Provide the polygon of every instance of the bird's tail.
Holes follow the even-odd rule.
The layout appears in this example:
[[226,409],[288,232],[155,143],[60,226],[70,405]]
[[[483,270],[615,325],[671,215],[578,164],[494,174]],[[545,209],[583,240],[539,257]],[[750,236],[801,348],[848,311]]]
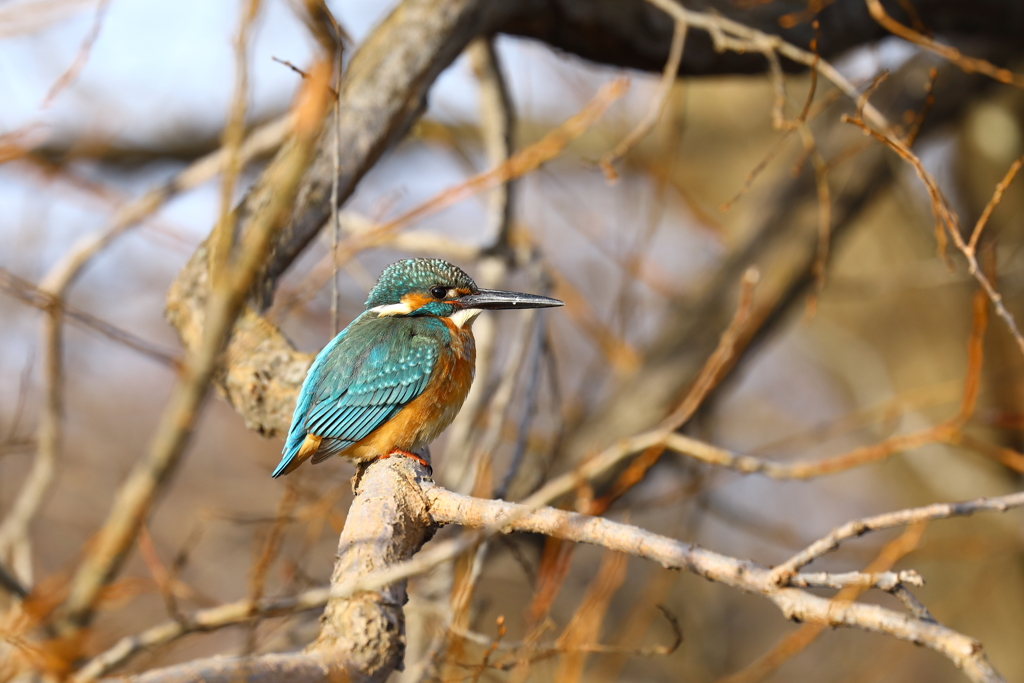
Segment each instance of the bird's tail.
[[311,434],[307,434],[300,440],[291,436],[286,445],[282,459],[272,474],[273,478],[288,474],[317,452],[323,437]]

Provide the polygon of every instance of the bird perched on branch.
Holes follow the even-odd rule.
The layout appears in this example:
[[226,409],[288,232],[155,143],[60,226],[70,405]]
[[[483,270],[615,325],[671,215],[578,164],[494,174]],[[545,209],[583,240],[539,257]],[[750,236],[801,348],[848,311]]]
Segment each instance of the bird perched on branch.
[[433,441],[453,420],[467,397],[475,372],[475,343],[471,327],[473,319],[483,310],[536,308],[562,306],[563,302],[543,296],[478,288],[474,281],[460,268],[440,259],[410,259],[387,266],[368,296],[366,310],[339,333],[316,357],[302,385],[280,462],[272,474],[273,478],[289,473],[310,457],[315,464],[337,454],[360,462],[395,455],[408,456],[429,467],[415,452]]

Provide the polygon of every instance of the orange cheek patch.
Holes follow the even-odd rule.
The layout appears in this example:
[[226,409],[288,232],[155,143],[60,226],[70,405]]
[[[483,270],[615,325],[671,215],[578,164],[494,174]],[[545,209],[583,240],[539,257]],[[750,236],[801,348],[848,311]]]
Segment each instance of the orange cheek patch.
[[430,296],[422,293],[414,292],[403,296],[400,301],[409,307],[410,311],[414,311],[426,304],[435,300]]

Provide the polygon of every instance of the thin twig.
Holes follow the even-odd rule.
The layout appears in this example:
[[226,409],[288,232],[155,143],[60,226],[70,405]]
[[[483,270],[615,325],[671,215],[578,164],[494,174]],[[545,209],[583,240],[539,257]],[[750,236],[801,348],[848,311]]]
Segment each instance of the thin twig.
[[[813,52],[799,48],[775,35],[768,34],[717,14],[689,10],[672,0],[647,0],[653,5],[661,9],[676,21],[683,21],[690,27],[706,31],[718,50],[726,49],[739,52],[757,51],[764,54],[775,53],[795,62],[816,70],[848,97],[854,100],[858,99],[858,89],[833,66]],[[879,128],[888,129],[888,121],[873,105],[866,104],[864,110],[866,118]]]
[[74,60],[50,88],[40,106],[44,109],[50,106],[59,93],[76,79],[85,65],[102,26],[110,0],[99,0],[97,6],[92,25],[82,42]]
[[817,146],[809,126],[801,125],[799,129],[804,142],[806,151],[811,160],[814,170],[816,187],[818,198],[818,240],[815,260],[811,268],[815,283],[815,289],[808,306],[808,311],[812,314],[816,311],[817,299],[825,288],[827,262],[829,253],[831,229],[831,199],[828,178],[828,165]]
[[535,349],[529,359],[529,368],[526,372],[527,380],[523,398],[523,411],[516,429],[516,440],[505,473],[495,489],[494,498],[507,498],[508,493],[524,461],[529,439],[531,423],[536,413],[536,403],[540,385],[544,339],[547,320],[546,316],[537,316],[535,320]]
[[1001,201],[1006,190],[1012,182],[1018,172],[1024,164],[1024,156],[1021,156],[1013,162],[1000,182],[997,184],[993,194],[975,225],[967,246],[968,249],[972,254],[975,250],[982,232],[992,213]]
[[[249,573],[248,588],[248,597],[254,604],[260,600],[264,594],[267,573],[279,553],[285,528],[297,501],[298,491],[294,484],[287,487],[278,503],[275,518],[271,524],[263,543],[260,552]],[[249,631],[245,649],[246,653],[250,653],[256,649],[256,630],[255,625]]]
[[601,514],[639,482],[658,461],[666,448],[677,449],[672,445],[681,434],[674,433],[691,419],[713,389],[718,385],[736,358],[736,351],[753,307],[754,295],[760,275],[756,268],[751,267],[744,271],[740,282],[737,306],[732,318],[720,337],[716,348],[705,362],[686,395],[677,408],[664,418],[656,429],[648,434],[662,433],[663,438],[644,448],[642,454],[631,463],[600,499],[585,502],[585,510],[591,514]]
[[[967,261],[969,272],[981,286],[997,313],[1004,321],[1022,353],[1024,353],[1024,337],[1019,330],[1014,317],[1006,307],[1001,296],[978,263],[974,247],[964,241],[957,216],[940,190],[934,178],[924,167],[920,160],[904,143],[890,132],[877,129],[868,125],[864,120],[843,115],[842,120],[851,123],[887,146],[912,166],[928,192],[936,222],[937,237],[941,248],[944,243],[943,235],[948,234]],[[1002,197],[1000,189],[997,185],[996,196]],[[1012,180],[1012,175],[1008,173],[1006,183]]]
[[934,623],[938,623],[925,606],[908,590],[902,581],[887,591],[898,598],[914,617],[920,620]]
[[735,359],[737,345],[743,334],[752,310],[757,285],[760,279],[760,273],[756,267],[750,267],[745,270],[740,280],[737,305],[733,316],[720,338],[717,347],[705,363],[686,396],[677,408],[661,422],[661,428],[668,431],[677,430],[690,420],[712,389],[716,386]]
[[687,33],[686,21],[677,19],[674,23],[673,36],[664,70],[652,103],[648,108],[643,118],[636,127],[611,150],[601,157],[599,164],[605,175],[608,182],[614,182],[618,176],[613,164],[623,157],[653,129],[664,112],[672,87],[678,75]]
[[334,46],[334,71],[333,104],[334,139],[331,151],[333,171],[331,183],[330,208],[330,215],[331,234],[330,238],[332,271],[331,280],[331,302],[330,311],[332,336],[337,335],[340,329],[339,317],[341,296],[339,286],[339,272],[337,256],[342,231],[339,202],[340,164],[340,150],[342,139],[340,86],[342,74],[344,45],[341,39],[341,28],[325,4],[322,9],[333,25],[336,42]]
[[34,307],[47,311],[54,307],[60,307],[65,318],[86,328],[94,331],[117,343],[121,344],[174,369],[179,369],[182,364],[180,358],[171,351],[139,337],[108,322],[71,306],[61,299],[37,287],[30,282],[19,277],[4,268],[0,268],[0,290],[5,292]]
[[244,134],[244,126],[249,95],[248,74],[248,47],[253,24],[259,11],[260,0],[240,0],[240,18],[238,31],[234,41],[235,82],[229,110],[228,120],[223,132],[222,145],[225,155],[220,192],[220,205],[219,216],[208,242],[208,265],[211,283],[216,287],[226,272],[235,239],[235,222],[232,217],[235,187],[242,166],[240,153]]
[[870,14],[881,26],[895,35],[934,53],[957,65],[966,73],[980,73],[1002,83],[1024,88],[1024,76],[1015,74],[1008,69],[997,67],[987,60],[963,55],[958,49],[941,43],[936,40],[898,22],[888,14],[879,0],[865,0]]
[[832,530],[828,535],[820,539],[772,570],[772,579],[778,585],[784,585],[794,573],[804,566],[838,548],[844,541],[861,536],[867,532],[907,525],[922,521],[972,515],[982,511],[995,511],[1002,512],[1015,508],[1024,506],[1024,491],[1014,494],[993,498],[982,497],[969,501],[955,503],[935,504],[888,513],[849,522]]

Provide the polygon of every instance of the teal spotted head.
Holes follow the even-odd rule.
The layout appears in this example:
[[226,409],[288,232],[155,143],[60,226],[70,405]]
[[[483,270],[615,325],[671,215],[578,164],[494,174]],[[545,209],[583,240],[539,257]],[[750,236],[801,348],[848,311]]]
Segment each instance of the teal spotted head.
[[429,315],[452,319],[460,326],[481,311],[487,309],[539,308],[561,306],[563,302],[548,297],[508,291],[480,289],[469,275],[449,262],[438,259],[409,259],[392,264],[383,271],[366,302],[366,308],[380,317]]

